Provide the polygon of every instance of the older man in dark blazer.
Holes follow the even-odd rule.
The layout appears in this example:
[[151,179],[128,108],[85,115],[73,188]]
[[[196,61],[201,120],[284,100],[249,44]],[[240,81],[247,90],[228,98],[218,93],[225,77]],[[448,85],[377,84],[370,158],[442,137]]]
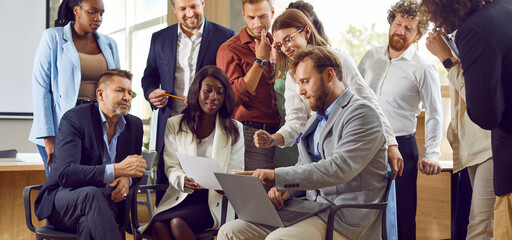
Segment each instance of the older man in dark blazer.
[[[184,101],[177,99],[170,99],[165,93],[176,95],[180,97],[186,97],[188,88],[196,72],[206,65],[216,65],[216,57],[218,48],[227,40],[235,35],[234,31],[209,21],[203,17],[203,8],[205,4],[203,0],[170,0],[179,23],[168,27],[153,34],[147,64],[142,81],[142,86],[145,98],[149,101],[154,109],[159,108],[157,131],[156,150],[159,154],[159,159],[163,159],[164,136],[167,120],[170,117],[181,113],[185,106]],[[157,183],[169,184],[163,168],[163,161],[158,161],[157,174]],[[163,194],[157,191],[157,204]]]
[[47,219],[49,223],[58,229],[68,231],[77,231],[80,239],[121,239],[121,235],[118,230],[116,219],[123,219],[117,213],[122,213],[130,184],[135,184],[139,179],[131,177],[141,177],[146,168],[146,164],[141,154],[143,130],[141,119],[128,114],[131,106],[131,74],[126,71],[115,69],[106,71],[100,78],[96,92],[98,103],[84,104],[70,110],[63,115],[56,138],[55,158],[49,175],[35,201],[35,213],[39,220]]

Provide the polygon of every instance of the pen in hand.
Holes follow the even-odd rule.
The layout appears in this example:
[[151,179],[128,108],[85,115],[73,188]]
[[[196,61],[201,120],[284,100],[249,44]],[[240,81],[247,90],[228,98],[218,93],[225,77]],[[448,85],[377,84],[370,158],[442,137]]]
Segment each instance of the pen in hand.
[[163,94],[174,98],[176,98],[184,101],[187,99],[185,98],[184,98],[173,95],[165,93]]

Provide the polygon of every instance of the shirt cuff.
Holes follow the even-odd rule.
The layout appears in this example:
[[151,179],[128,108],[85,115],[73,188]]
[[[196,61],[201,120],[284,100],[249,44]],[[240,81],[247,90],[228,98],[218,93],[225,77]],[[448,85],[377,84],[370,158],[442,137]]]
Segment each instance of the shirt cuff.
[[296,138],[294,139],[292,135],[289,131],[287,131],[282,128],[275,133],[278,133],[282,135],[284,142],[284,146],[277,146],[281,148],[290,147],[297,143],[298,143],[297,139],[300,138],[301,134]]
[[394,145],[398,146],[398,143],[395,137],[389,137],[387,140],[387,145],[388,147]]
[[[110,183],[114,181],[115,179],[114,164],[109,164],[105,166],[104,183]],[[130,182],[131,184],[131,181]]]
[[432,160],[439,161],[439,158],[441,154],[437,152],[433,152],[429,153],[425,152],[422,159],[427,159]]

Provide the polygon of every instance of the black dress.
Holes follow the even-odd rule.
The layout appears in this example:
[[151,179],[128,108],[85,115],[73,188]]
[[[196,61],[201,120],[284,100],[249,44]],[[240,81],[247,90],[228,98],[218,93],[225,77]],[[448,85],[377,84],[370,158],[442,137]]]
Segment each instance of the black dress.
[[192,193],[187,196],[183,201],[176,206],[169,209],[165,211],[161,212],[154,216],[148,227],[148,231],[150,231],[153,223],[156,222],[169,222],[175,218],[179,218],[183,219],[194,233],[199,233],[204,231],[204,230],[213,226],[214,222],[208,206],[208,189],[202,189],[200,190],[196,190]]

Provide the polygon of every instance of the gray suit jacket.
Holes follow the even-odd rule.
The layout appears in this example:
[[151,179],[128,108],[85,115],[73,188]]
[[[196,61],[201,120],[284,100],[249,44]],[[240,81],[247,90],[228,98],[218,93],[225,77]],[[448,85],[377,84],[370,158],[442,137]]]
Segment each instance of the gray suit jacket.
[[[347,89],[329,118],[320,136],[319,145],[322,160],[314,162],[312,157],[308,154],[308,138],[312,137],[319,121],[316,115],[312,116],[307,123],[305,133],[298,144],[299,152],[299,159],[297,165],[292,167],[279,168],[275,169],[275,181],[277,190],[310,190],[305,193],[310,201],[337,203],[372,203],[379,202],[385,192],[387,181],[386,142],[382,122],[377,112],[371,104],[355,95]],[[381,214],[378,210],[355,209],[342,209],[335,218],[335,230],[351,239],[380,239],[381,233]],[[328,209],[318,215],[323,221],[327,223]]]

